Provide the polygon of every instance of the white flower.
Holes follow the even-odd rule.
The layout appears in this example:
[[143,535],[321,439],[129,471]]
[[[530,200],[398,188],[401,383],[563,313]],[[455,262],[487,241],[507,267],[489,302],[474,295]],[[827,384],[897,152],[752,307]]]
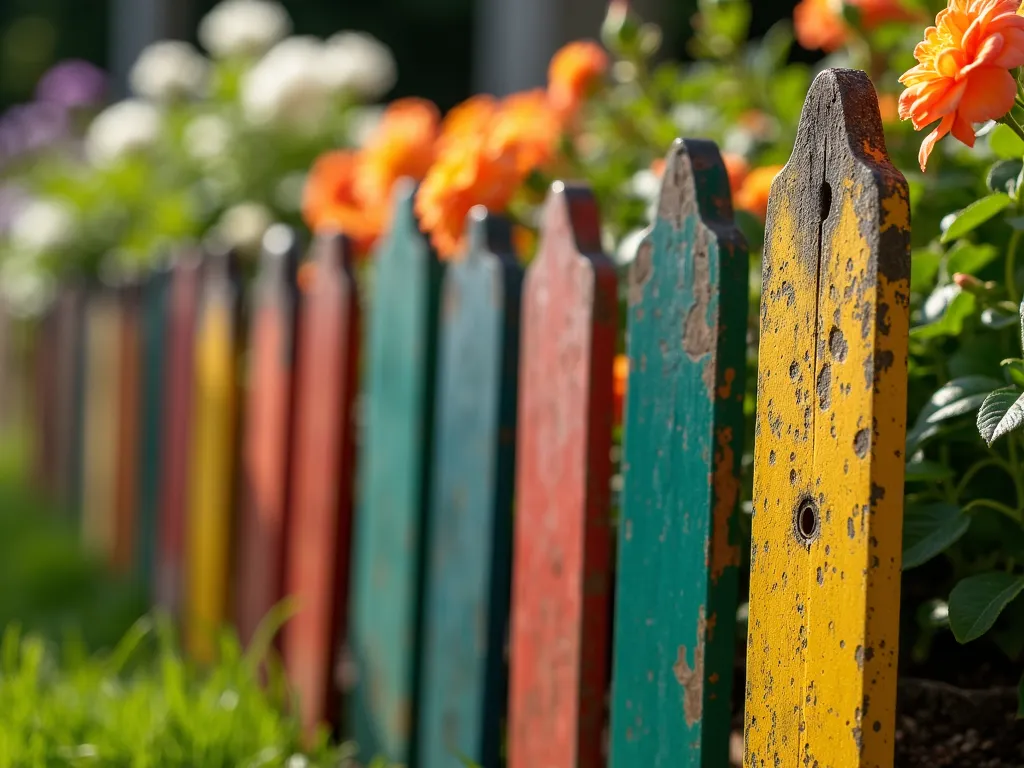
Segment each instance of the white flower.
[[51,299],[54,288],[52,279],[40,266],[37,258],[22,255],[6,258],[0,265],[0,292],[5,308],[17,316],[26,317],[37,315],[44,309]]
[[253,202],[244,202],[236,205],[225,211],[215,228],[215,235],[224,245],[237,249],[247,255],[256,255],[259,251],[263,236],[274,221],[272,213],[263,205]]
[[71,209],[63,203],[54,199],[38,198],[27,203],[12,222],[10,232],[10,240],[14,248],[27,254],[37,254],[55,251],[69,242],[74,234],[75,226],[75,218]]
[[324,45],[322,41],[310,36],[297,36],[284,40],[267,53],[243,78],[241,89],[241,103],[247,119],[254,124],[293,128],[311,133],[316,131],[326,116],[331,102],[331,89],[323,75]]
[[251,56],[260,56],[290,33],[292,24],[287,12],[279,3],[268,0],[223,0],[201,19],[198,30],[198,38],[203,47],[213,56],[223,58],[246,55]]
[[620,242],[614,253],[616,263],[620,265],[624,265],[632,263],[636,257],[640,246],[646,235],[646,230],[642,229],[637,229],[628,233]]
[[140,100],[129,99],[117,103],[107,108],[96,117],[89,126],[85,139],[85,147],[88,158],[95,164],[100,165],[112,162],[130,153],[152,147],[158,140],[161,128],[161,116],[157,108],[151,104]]
[[361,32],[341,32],[327,40],[323,68],[323,75],[334,90],[350,92],[367,100],[372,100],[382,96],[394,86],[397,76],[396,65],[390,49],[372,36]]
[[661,186],[661,178],[649,169],[642,169],[634,174],[629,183],[629,191],[632,196],[648,202],[652,201],[658,196]]
[[209,62],[189,42],[168,40],[154,43],[144,49],[132,68],[129,76],[131,87],[136,95],[155,101],[162,102],[198,95],[204,90],[209,72]]
[[217,115],[201,115],[190,121],[185,127],[184,140],[186,151],[194,158],[198,160],[210,160],[222,155],[227,149],[230,143],[232,135],[231,127],[227,120]]

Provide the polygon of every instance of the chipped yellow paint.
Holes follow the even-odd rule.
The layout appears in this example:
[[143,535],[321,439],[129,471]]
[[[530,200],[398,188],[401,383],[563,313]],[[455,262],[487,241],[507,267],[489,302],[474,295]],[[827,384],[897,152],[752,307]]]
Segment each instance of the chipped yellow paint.
[[834,185],[831,212],[823,225],[819,275],[817,254],[802,253],[809,239],[797,229],[808,225],[796,213],[797,172],[779,177],[766,263],[761,324],[749,628],[745,765],[751,768],[806,765],[827,768],[892,765],[898,621],[906,390],[907,280],[891,281],[875,267],[880,225],[857,213],[873,209],[895,227],[906,221],[906,200],[894,190],[892,199],[878,201],[878,193],[856,184]]
[[83,399],[82,466],[82,534],[87,546],[107,560],[112,559],[116,533],[115,511],[117,495],[117,472],[120,371],[120,310],[113,295],[97,294],[89,300],[85,314],[85,375]]
[[235,360],[232,317],[228,307],[211,304],[206,308],[197,331],[190,499],[187,524],[188,602],[186,627],[188,650],[197,661],[212,661],[215,647],[215,632],[227,619],[232,490],[234,480]]

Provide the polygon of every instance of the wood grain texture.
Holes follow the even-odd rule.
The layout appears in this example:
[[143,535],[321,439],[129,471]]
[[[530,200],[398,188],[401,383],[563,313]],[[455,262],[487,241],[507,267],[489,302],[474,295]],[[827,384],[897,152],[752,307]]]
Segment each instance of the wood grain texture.
[[642,244],[630,274],[628,345],[630,367],[623,453],[624,488],[619,533],[614,659],[611,762],[613,766],[726,766],[728,758],[739,558],[737,521],[743,441],[743,411],[748,285],[748,250],[734,223],[728,177],[717,147],[709,141],[678,141],[669,152],[655,219]]
[[139,579],[153,599],[159,599],[156,588],[156,567],[159,527],[160,491],[161,471],[163,467],[163,417],[167,355],[169,308],[172,272],[163,266],[150,274],[141,288],[139,320],[140,324],[139,387],[139,434],[135,569]]
[[864,73],[830,69],[817,76],[806,99],[793,156],[772,186],[763,270],[748,643],[745,766],[816,765],[825,768],[892,765],[898,631],[906,396],[909,277],[909,213],[906,182],[887,158],[875,92]]
[[462,755],[482,766],[498,766],[507,687],[505,654],[511,563],[511,510],[514,474],[520,292],[523,272],[513,251],[508,221],[488,216],[482,208],[470,214],[468,252],[446,271],[442,292],[438,347],[438,376],[433,471],[433,499],[429,513],[421,707],[418,759],[420,768],[450,768]]
[[174,266],[171,279],[165,365],[165,388],[162,424],[162,469],[160,477],[160,500],[156,584],[158,605],[176,616],[182,615],[184,598],[186,522],[191,473],[190,460],[194,417],[193,408],[195,381],[195,331],[203,264],[199,253],[184,253]]
[[120,354],[118,375],[120,379],[118,404],[117,461],[117,481],[115,517],[115,537],[112,561],[115,569],[127,573],[134,567],[137,526],[138,481],[141,354],[141,321],[140,284],[133,282],[125,284],[118,289],[118,301],[120,313]]
[[346,628],[355,470],[354,407],[358,393],[358,368],[360,341],[360,313],[357,285],[353,274],[351,242],[339,235],[319,236],[313,245],[313,281],[303,293],[299,341],[291,518],[289,522],[286,591],[297,602],[297,612],[285,627],[282,641],[285,669],[300,698],[301,717],[307,737],[312,736],[317,725],[337,722],[341,693],[337,686],[335,671]]
[[365,396],[364,447],[360,457],[361,504],[355,527],[354,594],[350,648],[356,679],[350,703],[351,734],[359,745],[361,759],[368,760],[379,753],[394,762],[415,766],[416,724],[425,512],[430,496],[429,470],[435,375],[437,308],[442,267],[418,230],[412,209],[413,189],[406,187],[398,191],[391,231],[375,257],[374,292],[370,307]]
[[237,461],[236,450],[238,323],[239,294],[234,253],[220,251],[209,254],[201,290],[195,333],[194,391],[187,527],[187,582],[186,647],[193,658],[201,662],[211,661],[215,654],[216,636],[229,618],[231,559]]
[[84,392],[82,480],[82,511],[81,520],[84,540],[91,549],[108,562],[113,558],[117,535],[116,514],[118,487],[118,445],[120,408],[121,312],[116,290],[106,287],[95,287],[90,292],[85,309],[85,340],[86,354]]
[[528,268],[523,291],[511,628],[508,765],[512,768],[588,768],[601,765],[610,628],[610,490],[613,399],[612,375],[618,313],[615,271],[611,261],[601,252],[597,202],[588,190],[556,183],[546,202],[536,260]]
[[297,299],[296,278],[298,247],[294,232],[280,225],[271,229],[265,238],[261,263],[251,297],[248,367],[241,465],[236,586],[236,627],[243,644],[248,645],[261,621],[284,596],[284,566],[291,450],[294,355]]

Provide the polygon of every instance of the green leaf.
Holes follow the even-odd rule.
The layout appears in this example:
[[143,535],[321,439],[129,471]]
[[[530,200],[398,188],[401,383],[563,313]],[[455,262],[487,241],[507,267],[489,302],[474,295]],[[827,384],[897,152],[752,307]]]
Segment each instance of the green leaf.
[[926,460],[925,459],[907,462],[905,470],[905,482],[935,481],[947,478],[952,477],[953,473],[952,469],[938,462]]
[[1021,324],[1021,343],[1022,353],[1024,353],[1024,301],[1022,301],[1019,311]]
[[985,441],[990,445],[1000,437],[1019,427],[1024,421],[1024,394],[1012,387],[1005,387],[992,392],[986,398],[978,411],[977,424],[979,432]]
[[1009,384],[1024,388],[1024,360],[1012,358],[1011,359],[1003,360],[1000,364],[1004,371],[1004,374]]
[[963,536],[970,526],[970,517],[964,514],[955,505],[939,503],[921,506],[911,505],[905,511],[903,531],[903,570],[908,570],[921,565],[942,552]]
[[952,590],[949,601],[949,612],[950,626],[957,641],[963,644],[981,637],[991,628],[1004,608],[1024,590],[1024,577],[1003,572],[992,572],[966,578],[959,582]]
[[1007,208],[1012,201],[1010,197],[1003,193],[995,193],[976,201],[956,214],[955,218],[941,238],[941,243],[947,243],[964,236]]
[[1024,156],[1024,142],[1007,125],[999,124],[991,133],[989,139],[990,148],[996,156],[1006,159],[1017,159]]
[[932,287],[942,259],[942,254],[935,250],[927,249],[920,249],[913,252],[911,260],[911,290],[917,293],[924,293],[929,291]]
[[937,424],[944,420],[968,413],[979,406],[986,396],[1002,384],[999,380],[986,376],[974,375],[953,379],[935,391],[918,415],[913,428],[908,432],[906,449],[908,455],[913,455],[924,440]]
[[914,338],[923,340],[960,334],[963,329],[964,321],[974,313],[976,305],[976,297],[972,294],[964,292],[956,285],[948,285],[937,288],[926,301],[921,313],[921,324],[911,329],[911,334]]
[[986,187],[993,192],[1004,192],[1012,196],[1017,192],[1017,180],[1024,166],[1024,161],[1017,159],[998,161],[990,167],[986,180]]
[[1000,330],[1019,323],[1016,313],[1009,314],[1001,310],[997,307],[991,307],[982,311],[980,318],[981,323],[986,327],[995,330]]
[[947,273],[951,275],[958,272],[973,275],[995,260],[999,255],[997,248],[989,244],[978,244],[962,241],[953,246],[947,254],[946,259]]

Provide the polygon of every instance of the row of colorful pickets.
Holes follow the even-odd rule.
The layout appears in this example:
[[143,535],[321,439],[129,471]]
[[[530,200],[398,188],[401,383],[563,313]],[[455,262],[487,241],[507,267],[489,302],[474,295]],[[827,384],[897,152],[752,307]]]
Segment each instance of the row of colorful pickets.
[[[602,250],[598,209],[588,189],[556,183],[545,206],[538,255],[524,272],[513,252],[508,222],[474,209],[464,258],[442,266],[418,230],[408,188],[397,194],[391,232],[374,256],[372,297],[361,296],[344,236],[319,237],[304,260],[286,228],[269,231],[257,276],[244,293],[231,253],[184,256],[139,284],[62,290],[40,331],[38,380],[39,482],[76,506],[87,543],[151,586],[154,601],[181,617],[189,653],[202,663],[215,657],[215,629],[232,623],[247,642],[271,607],[289,595],[296,603],[277,645],[308,731],[326,722],[357,743],[364,763],[377,754],[414,768],[462,765],[564,768],[727,765],[733,711],[745,707],[745,766],[892,766],[905,424],[909,217],[906,184],[886,156],[875,93],[864,73],[829,69],[811,87],[791,161],[773,185],[763,267],[756,435],[743,435],[749,252],[733,222],[728,179],[716,146],[695,139],[671,147],[657,212],[624,286]],[[755,459],[745,701],[732,701],[738,583],[740,464],[745,439],[753,439]],[[620,325],[620,294],[626,298],[629,370],[618,520],[612,521],[613,365]]]

